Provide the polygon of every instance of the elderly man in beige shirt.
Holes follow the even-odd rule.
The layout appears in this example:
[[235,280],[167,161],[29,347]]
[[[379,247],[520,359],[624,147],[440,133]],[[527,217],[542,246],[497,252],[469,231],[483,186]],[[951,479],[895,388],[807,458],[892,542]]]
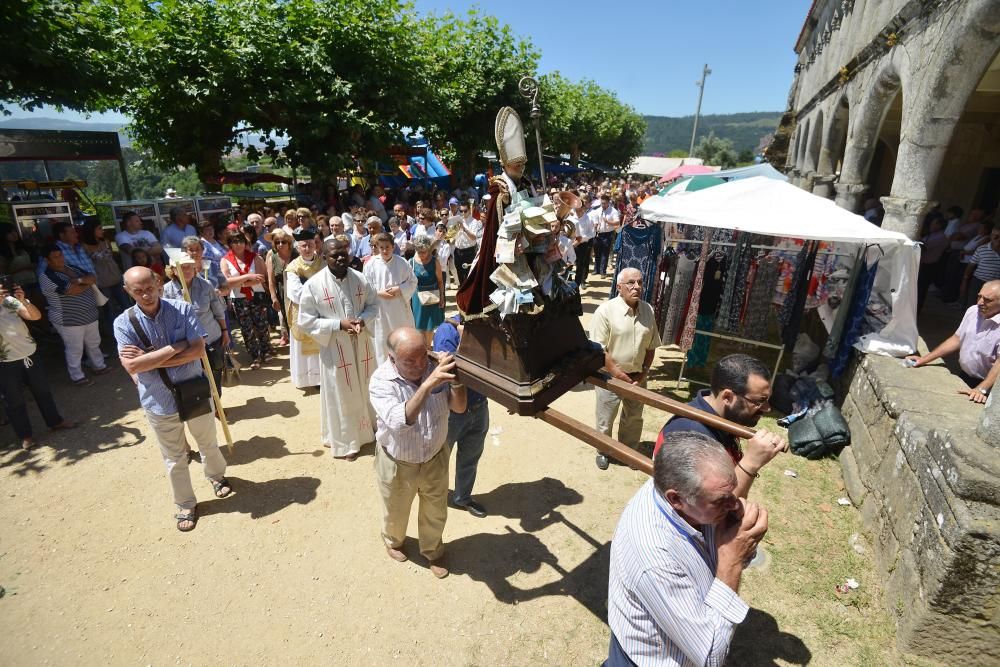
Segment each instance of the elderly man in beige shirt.
[[[643,288],[643,278],[639,269],[627,268],[619,272],[616,283],[619,295],[598,307],[591,320],[590,339],[601,345],[605,351],[605,368],[614,378],[641,386],[645,386],[646,376],[660,341],[652,307],[640,299]],[[610,391],[596,387],[596,428],[611,437],[613,424],[620,406],[622,411],[617,440],[633,448],[637,446],[642,430],[642,402],[622,398]],[[604,454],[597,454],[596,464],[605,471],[610,463]]]

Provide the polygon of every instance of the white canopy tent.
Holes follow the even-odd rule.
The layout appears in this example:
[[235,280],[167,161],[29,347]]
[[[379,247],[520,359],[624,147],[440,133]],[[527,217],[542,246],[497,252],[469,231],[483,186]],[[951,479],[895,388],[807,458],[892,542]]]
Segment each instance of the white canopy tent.
[[916,323],[917,281],[920,247],[901,233],[882,229],[826,199],[812,194],[781,180],[759,176],[732,181],[694,192],[684,192],[671,196],[654,196],[644,200],[639,213],[647,221],[684,224],[736,230],[778,237],[856,244],[867,249],[867,262],[880,261],[873,292],[883,294],[892,309],[891,321],[880,331],[863,336],[855,346],[862,351],[901,356],[915,352],[918,334]]

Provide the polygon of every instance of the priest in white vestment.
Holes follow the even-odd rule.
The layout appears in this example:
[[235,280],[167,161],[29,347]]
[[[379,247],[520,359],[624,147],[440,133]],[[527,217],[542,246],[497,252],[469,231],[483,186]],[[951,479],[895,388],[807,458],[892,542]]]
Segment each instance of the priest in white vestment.
[[394,329],[414,326],[414,319],[410,303],[411,298],[417,287],[417,281],[410,263],[397,255],[393,255],[394,240],[391,234],[383,233],[377,235],[375,239],[377,254],[373,254],[364,267],[364,276],[378,296],[378,315],[373,326],[377,362],[381,365],[388,357],[387,338]]
[[309,335],[300,330],[297,320],[302,289],[307,280],[325,268],[323,260],[317,251],[314,229],[299,228],[293,234],[298,256],[285,267],[285,283],[290,333],[290,349],[289,360],[291,380],[294,386],[300,390],[320,386],[321,366],[319,356],[319,347]]
[[308,280],[301,291],[298,325],[320,345],[321,379],[320,389],[322,442],[330,447],[335,457],[354,461],[364,444],[374,441],[375,423],[368,392],[370,378],[377,366],[374,342],[370,332],[378,312],[377,297],[361,273],[349,268],[350,258],[350,240],[345,236],[338,236],[324,243],[324,250],[327,267]]

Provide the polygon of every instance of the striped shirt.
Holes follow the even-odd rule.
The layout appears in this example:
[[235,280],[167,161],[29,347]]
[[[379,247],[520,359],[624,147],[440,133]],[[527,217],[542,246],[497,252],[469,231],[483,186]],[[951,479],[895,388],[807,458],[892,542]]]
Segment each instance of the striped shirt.
[[[413,397],[419,386],[400,376],[391,358],[381,364],[372,375],[369,387],[370,400],[377,417],[376,440],[393,459],[409,463],[424,463],[434,457],[445,443],[447,437],[449,410],[449,386],[446,382],[434,388],[423,404],[414,424],[406,424],[405,403]],[[435,368],[429,361],[421,382],[425,380]]]
[[690,526],[665,500],[650,480],[643,485],[625,508],[612,541],[609,570],[608,624],[629,659],[641,666],[723,665],[737,623],[743,622],[749,608],[739,596],[714,575],[717,564],[714,526],[703,526],[701,531]]
[[[177,342],[193,340],[205,335],[193,308],[186,302],[160,298],[158,311],[152,319],[138,307],[134,307],[137,320],[154,348],[159,349]],[[140,405],[148,412],[163,416],[177,413],[176,403],[171,392],[162,381],[157,369],[137,373]],[[133,328],[129,316],[130,308],[116,318],[114,324],[114,332],[120,354],[123,347],[130,345],[146,349]],[[201,360],[195,360],[183,365],[165,369],[172,383],[177,383],[203,375]]]
[[53,324],[67,327],[88,325],[98,320],[98,310],[94,290],[89,287],[79,294],[69,296],[68,289],[74,280],[84,275],[81,271],[67,264],[63,270],[58,271],[50,267],[39,275],[39,286],[48,304],[47,314],[49,319]]
[[977,248],[972,257],[971,263],[977,265],[974,273],[974,277],[985,282],[993,280],[1000,279],[1000,254],[993,250],[989,242]]
[[[95,268],[91,259],[81,244],[77,242],[76,246],[71,246],[60,240],[56,240],[55,244],[63,253],[67,265],[77,268],[84,275],[89,274],[96,275]],[[38,274],[42,274],[49,268],[45,258],[40,258],[37,270]]]

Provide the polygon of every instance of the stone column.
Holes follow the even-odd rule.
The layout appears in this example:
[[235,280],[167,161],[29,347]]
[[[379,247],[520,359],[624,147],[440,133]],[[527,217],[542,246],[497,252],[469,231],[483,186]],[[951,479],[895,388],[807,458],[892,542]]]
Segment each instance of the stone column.
[[856,213],[861,211],[864,196],[868,189],[868,185],[861,183],[846,183],[841,181],[835,184],[836,196],[835,201],[837,205],[849,211]]
[[832,199],[834,192],[834,181],[838,178],[834,175],[819,174],[814,177],[814,182],[812,192],[817,195],[828,199]]
[[813,192],[814,181],[817,175],[815,171],[809,171],[804,173],[803,173],[800,179],[799,187],[809,192]]
[[889,196],[880,198],[885,211],[885,215],[882,225],[884,229],[901,232],[913,240],[919,240],[920,228],[925,214],[933,207],[936,202],[920,199],[911,199]]
[[992,394],[986,404],[977,429],[977,435],[985,442],[995,447],[1000,447],[1000,401],[994,400]]

